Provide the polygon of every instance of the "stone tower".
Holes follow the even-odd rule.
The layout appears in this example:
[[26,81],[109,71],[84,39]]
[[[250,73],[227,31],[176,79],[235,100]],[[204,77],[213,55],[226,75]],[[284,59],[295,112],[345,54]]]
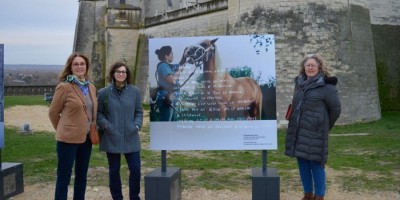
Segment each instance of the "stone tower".
[[80,4],[76,32],[74,51],[80,51],[85,53],[91,57],[93,79],[97,87],[101,87],[105,85],[105,80],[108,69],[114,62],[121,61],[125,63],[132,68],[136,66],[138,41],[140,26],[142,22],[141,3],[136,0],[110,0],[106,1],[98,0],[83,0]]

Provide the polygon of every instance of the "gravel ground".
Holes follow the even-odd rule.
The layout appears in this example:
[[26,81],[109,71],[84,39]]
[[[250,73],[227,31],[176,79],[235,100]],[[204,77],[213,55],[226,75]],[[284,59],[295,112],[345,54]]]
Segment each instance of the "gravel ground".
[[[181,191],[182,200],[251,200],[251,189],[245,190],[232,191],[226,190],[208,190],[201,188],[189,188],[191,189]],[[327,200],[400,200],[400,194],[389,192],[382,193],[360,192],[340,192],[333,190],[328,190],[328,193],[326,197]],[[54,198],[54,185],[50,184],[36,184],[34,185],[26,185],[24,188],[24,193],[18,195],[11,198],[10,200],[50,200]],[[109,192],[108,187],[102,186],[98,187],[87,187],[86,199],[91,200],[108,200],[112,199]],[[302,193],[298,191],[291,191],[286,193],[281,193],[281,200],[300,200],[302,197]],[[125,197],[127,198],[128,191],[127,187],[124,187],[123,192]],[[69,190],[69,199],[72,199],[72,187]],[[140,197],[144,200],[144,192],[142,187],[142,191]]]
[[[53,127],[52,127],[48,118],[48,106],[15,106],[5,110],[4,114],[5,122],[5,126],[21,127],[25,123],[29,123],[34,131],[36,130],[54,132]],[[329,184],[327,192],[326,199],[331,200],[400,200],[400,194],[393,192],[368,192],[370,191],[360,192],[342,191],[334,180],[337,175],[343,175],[342,172],[337,171],[327,168],[327,177]],[[181,191],[182,200],[251,200],[251,185],[248,185],[243,188],[235,191],[225,190],[209,190],[202,188],[188,188]],[[24,184],[24,192],[11,198],[11,200],[50,200],[54,198],[54,183],[38,183],[33,185],[29,184]],[[111,198],[108,187],[104,186],[95,186],[97,187],[87,186],[86,200],[110,200]],[[298,200],[302,198],[301,187],[296,191],[288,190],[289,187],[284,184],[291,184],[291,181],[285,180],[281,180],[281,193],[280,195],[282,200]],[[128,188],[124,186],[123,191],[126,198],[128,193]],[[72,199],[72,190],[70,187],[69,192],[69,199]],[[142,186],[141,197],[144,200],[144,191]]]

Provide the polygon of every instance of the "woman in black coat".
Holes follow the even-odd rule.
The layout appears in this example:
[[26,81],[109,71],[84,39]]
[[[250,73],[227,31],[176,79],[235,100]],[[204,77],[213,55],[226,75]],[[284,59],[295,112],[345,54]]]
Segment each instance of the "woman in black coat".
[[324,199],[326,184],[325,171],[324,167],[328,156],[328,134],[331,129],[340,115],[341,111],[341,104],[336,86],[337,82],[337,78],[330,75],[324,60],[320,55],[312,54],[304,57],[300,64],[300,74],[295,79],[295,87],[292,102],[293,112],[289,119],[289,121],[285,144],[285,155],[297,158],[300,175],[305,195],[302,200]]

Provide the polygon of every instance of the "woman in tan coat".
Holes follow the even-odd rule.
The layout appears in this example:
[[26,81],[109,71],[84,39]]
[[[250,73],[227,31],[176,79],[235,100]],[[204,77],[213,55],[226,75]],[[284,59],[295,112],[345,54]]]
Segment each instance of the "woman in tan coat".
[[94,85],[89,82],[88,69],[89,71],[89,61],[88,57],[80,53],[74,53],[69,56],[66,62],[65,66],[59,77],[60,82],[56,88],[52,102],[49,109],[49,117],[52,124],[56,131],[57,151],[58,164],[57,165],[57,176],[55,194],[55,200],[66,200],[73,166],[75,164],[74,170],[75,175],[73,200],[81,200],[85,199],[85,194],[87,178],[87,174],[92,147],[89,135],[90,123],[96,123],[97,111],[96,89]]

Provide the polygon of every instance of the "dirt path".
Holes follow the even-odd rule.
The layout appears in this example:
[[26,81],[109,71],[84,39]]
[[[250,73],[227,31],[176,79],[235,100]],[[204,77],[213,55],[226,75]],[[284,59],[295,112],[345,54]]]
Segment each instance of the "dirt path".
[[[201,188],[189,188],[191,189],[181,191],[182,200],[251,200],[251,190],[249,189],[236,191],[222,190],[208,190]],[[400,195],[390,192],[383,193],[359,192],[341,192],[334,188],[330,188],[326,197],[327,200],[400,200]],[[23,193],[11,198],[11,200],[50,200],[54,198],[54,185],[44,184],[36,184],[34,185],[25,185]],[[103,186],[97,187],[93,187],[87,186],[86,199],[91,200],[110,200],[111,198],[108,187]],[[302,198],[302,193],[298,191],[291,191],[289,192],[281,193],[281,200],[298,200]],[[125,185],[123,191],[125,197],[128,197],[128,190]],[[142,187],[140,198],[144,200],[144,192]],[[69,190],[69,199],[72,199],[72,187]]]
[[[48,118],[48,106],[17,106],[6,109],[4,113],[5,122],[5,126],[20,127],[25,123],[29,123],[31,127],[34,131],[39,131],[55,132]],[[400,200],[400,194],[393,192],[384,192],[380,193],[374,192],[343,192],[336,181],[335,177],[343,173],[327,168],[327,177],[329,184],[326,199],[331,200]],[[207,190],[203,188],[189,188],[181,191],[182,200],[251,200],[251,185],[248,185],[245,189],[241,189],[236,191],[224,190]],[[13,200],[50,200],[54,198],[54,184],[47,184],[39,183],[37,184],[24,186],[24,193],[11,198]],[[95,187],[87,186],[87,192],[86,199],[91,200],[107,200],[111,199],[108,188],[104,186]],[[289,184],[293,181],[281,180],[281,200],[299,200],[302,196],[301,188],[300,187],[295,191],[286,188],[291,188],[284,184]],[[124,188],[124,196],[127,197],[128,189],[125,185]],[[70,199],[72,199],[72,188],[69,192]],[[141,197],[144,199],[144,192],[142,187]],[[297,172],[293,172],[296,179],[297,177]]]
[[29,123],[31,128],[31,129],[41,131],[54,132],[54,128],[52,126],[48,116],[48,107],[46,106],[16,106],[9,108],[5,109],[4,114],[4,122],[5,126],[9,126],[21,128],[22,127],[24,123]]

